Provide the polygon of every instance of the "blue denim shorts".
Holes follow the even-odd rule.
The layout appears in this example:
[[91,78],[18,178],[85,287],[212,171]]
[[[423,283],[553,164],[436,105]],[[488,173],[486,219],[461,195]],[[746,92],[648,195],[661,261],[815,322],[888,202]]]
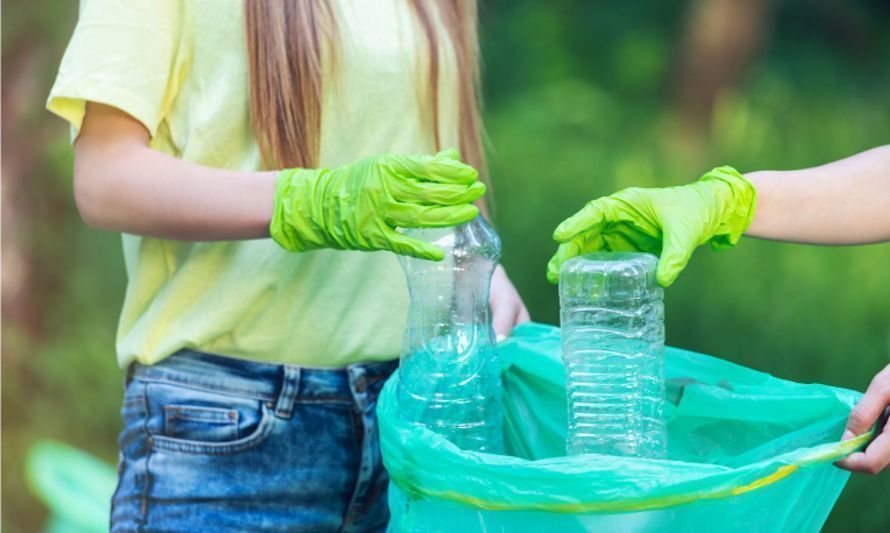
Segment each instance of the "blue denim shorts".
[[124,428],[120,436],[119,482],[112,503],[111,531],[384,531],[388,518],[386,490],[388,479],[381,462],[375,408],[380,389],[397,362],[353,365],[342,369],[330,370],[258,363],[185,350],[153,366],[132,365],[129,370],[122,411]]

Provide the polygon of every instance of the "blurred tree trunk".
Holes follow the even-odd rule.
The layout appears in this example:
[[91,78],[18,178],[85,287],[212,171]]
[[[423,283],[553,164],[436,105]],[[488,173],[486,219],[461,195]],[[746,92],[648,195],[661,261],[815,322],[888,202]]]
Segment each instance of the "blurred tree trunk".
[[706,133],[714,105],[722,92],[739,82],[756,57],[763,36],[768,14],[768,0],[693,0],[689,7],[677,70],[675,93],[675,105],[685,126]]
[[[48,172],[49,162],[45,160],[48,144],[57,138],[62,125],[53,121],[36,120],[35,116],[44,113],[43,104],[46,93],[42,78],[44,66],[42,59],[47,50],[29,36],[20,34],[9,46],[11,50],[3,64],[2,124],[3,134],[2,159],[3,187],[2,203],[3,251],[2,305],[4,333],[8,326],[14,326],[17,332],[37,341],[44,330],[47,307],[64,273],[64,246],[59,246],[57,241],[47,238],[57,233],[63,236],[70,233],[63,222],[71,218],[69,188],[63,186]],[[4,351],[4,356],[16,358],[18,350]]]
[[45,369],[35,360],[36,347],[53,339],[54,327],[50,318],[59,301],[68,296],[62,288],[71,271],[71,250],[76,244],[71,220],[75,220],[70,190],[70,152],[56,149],[65,138],[66,127],[62,121],[50,119],[44,108],[44,103],[65,42],[70,35],[77,7],[73,2],[27,2],[20,0],[12,6],[4,2],[2,24],[2,163],[2,362],[3,500],[2,529],[14,531],[38,531],[44,528],[45,510],[30,495],[24,480],[22,459],[37,434],[47,435],[41,420],[31,420],[34,407],[40,400]]

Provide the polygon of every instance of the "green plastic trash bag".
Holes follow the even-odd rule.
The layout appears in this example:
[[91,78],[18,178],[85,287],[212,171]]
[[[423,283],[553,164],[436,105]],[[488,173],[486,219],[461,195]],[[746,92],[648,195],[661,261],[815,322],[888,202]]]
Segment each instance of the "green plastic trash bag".
[[566,414],[564,379],[558,328],[537,324],[522,325],[499,348],[503,368],[506,456],[462,451],[437,434],[400,418],[397,402],[398,373],[386,383],[378,404],[382,457],[390,475],[391,531],[817,531],[825,521],[850,475],[831,463],[867,442],[869,434],[839,444],[847,416],[861,394],[834,387],[793,383],[705,355],[667,347],[666,352],[669,448],[668,461],[596,455],[565,456]]
[[51,515],[46,528],[47,533],[99,533],[108,531],[111,500],[117,481],[115,470],[109,465],[83,452],[62,443],[50,440],[40,440],[29,450],[26,460],[26,478],[31,491],[49,508]]

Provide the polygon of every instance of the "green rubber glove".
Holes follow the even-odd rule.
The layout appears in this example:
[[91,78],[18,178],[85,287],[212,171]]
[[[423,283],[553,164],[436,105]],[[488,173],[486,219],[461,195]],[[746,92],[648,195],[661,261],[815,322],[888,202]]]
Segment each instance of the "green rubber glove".
[[460,162],[457,150],[447,150],[434,155],[397,155],[387,154],[370,157],[352,164],[332,169],[291,169],[281,171],[277,177],[273,216],[270,225],[270,236],[287,251],[305,251],[323,248],[351,250],[388,250],[398,254],[439,261],[445,256],[441,249],[427,242],[408,237],[396,231],[396,227],[447,227],[470,221],[478,215],[478,208],[471,203],[485,194],[485,185],[477,180],[478,172],[473,168]]
[[551,283],[557,283],[562,264],[571,257],[596,251],[639,251],[652,253],[660,256],[656,274],[658,283],[666,288],[672,284],[686,265],[695,249],[708,242],[715,250],[734,247],[753,219],[757,194],[753,186],[732,167],[724,166],[713,169],[693,184],[666,188],[628,188],[611,195],[591,201],[576,214],[562,222],[554,232],[554,239],[562,244],[548,264],[547,277]]

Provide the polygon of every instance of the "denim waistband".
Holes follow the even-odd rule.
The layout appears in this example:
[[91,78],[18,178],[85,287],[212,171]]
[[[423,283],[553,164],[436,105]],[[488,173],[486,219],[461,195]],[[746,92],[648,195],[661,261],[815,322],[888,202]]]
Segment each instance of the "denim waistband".
[[166,383],[252,398],[269,402],[277,402],[279,410],[289,411],[292,401],[327,401],[341,399],[348,401],[363,395],[371,385],[386,380],[398,365],[397,361],[375,363],[353,364],[341,369],[322,369],[256,362],[184,349],[151,366],[134,363],[129,370],[129,376],[143,381]]

